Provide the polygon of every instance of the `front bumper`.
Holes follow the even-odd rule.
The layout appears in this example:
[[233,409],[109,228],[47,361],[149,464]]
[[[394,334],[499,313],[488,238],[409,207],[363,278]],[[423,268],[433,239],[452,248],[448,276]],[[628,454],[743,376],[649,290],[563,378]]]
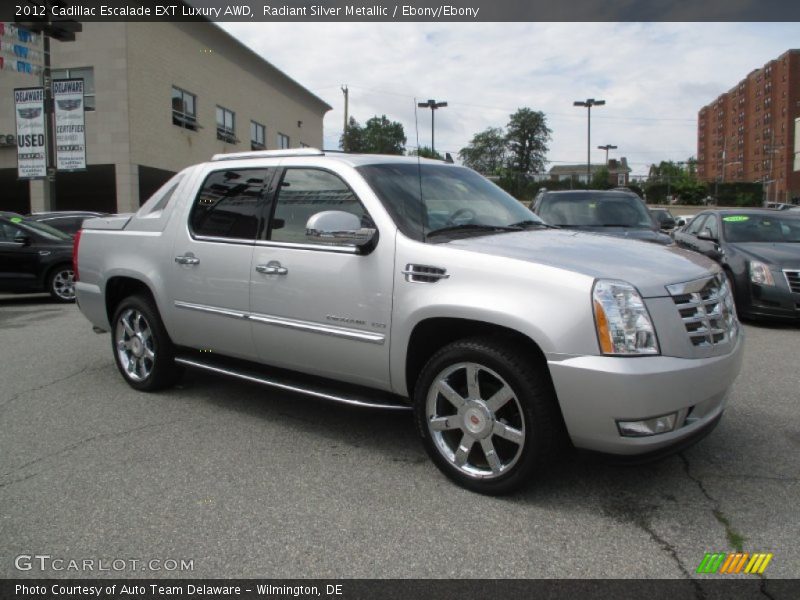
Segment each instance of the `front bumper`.
[[778,319],[800,321],[800,293],[792,292],[783,278],[783,273],[772,273],[776,280],[776,286],[764,286],[756,284],[749,284],[750,293],[741,309],[737,308],[742,316],[746,318],[755,318]]
[[[743,352],[743,337],[740,329],[733,351],[726,355],[701,359],[687,359],[663,356],[637,357],[580,356],[563,360],[549,360],[548,364],[567,429],[573,443],[578,448],[619,455],[648,454],[678,446],[690,439],[698,439],[698,434],[721,416],[731,387],[741,368]],[[674,412],[680,413],[674,431],[643,437],[622,437],[617,427],[617,420],[631,421],[648,419]]]

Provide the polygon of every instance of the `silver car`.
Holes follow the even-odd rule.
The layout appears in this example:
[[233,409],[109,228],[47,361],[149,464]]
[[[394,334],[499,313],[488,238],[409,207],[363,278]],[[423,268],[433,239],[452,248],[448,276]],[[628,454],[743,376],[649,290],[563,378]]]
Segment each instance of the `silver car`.
[[307,149],[220,155],[177,174],[134,215],[89,220],[76,241],[76,289],[79,308],[99,331],[111,331],[112,354],[124,379],[134,388],[152,392],[174,382],[182,366],[228,375],[320,399],[367,407],[414,411],[420,436],[433,462],[455,482],[480,493],[501,494],[522,486],[569,441],[576,447],[620,455],[652,455],[684,446],[708,432],[719,420],[742,358],[742,338],[727,283],[718,266],[702,256],[676,248],[550,227],[498,187],[469,169],[436,161],[407,157],[335,154]]

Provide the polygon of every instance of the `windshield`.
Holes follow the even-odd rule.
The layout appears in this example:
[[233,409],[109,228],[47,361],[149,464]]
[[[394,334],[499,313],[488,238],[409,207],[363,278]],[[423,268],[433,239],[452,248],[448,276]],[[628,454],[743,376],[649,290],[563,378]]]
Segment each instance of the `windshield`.
[[16,217],[9,219],[15,224],[25,229],[31,230],[41,236],[49,240],[71,242],[72,238],[71,236],[46,224],[25,218]]
[[726,215],[722,217],[724,236],[725,240],[732,243],[762,242],[773,243],[800,243],[800,218],[781,215],[766,214],[750,214]]
[[[426,234],[447,228],[463,227],[464,231],[477,232],[514,226],[526,223],[541,224],[541,220],[514,198],[486,179],[470,169],[446,165],[402,163],[366,165],[357,168],[375,192],[401,231],[411,239],[424,240],[423,227]],[[423,202],[419,202],[421,189]]]
[[567,192],[544,195],[538,212],[542,219],[552,225],[571,227],[621,227],[654,229],[654,225],[649,213],[638,197],[628,194],[577,192],[572,193]]

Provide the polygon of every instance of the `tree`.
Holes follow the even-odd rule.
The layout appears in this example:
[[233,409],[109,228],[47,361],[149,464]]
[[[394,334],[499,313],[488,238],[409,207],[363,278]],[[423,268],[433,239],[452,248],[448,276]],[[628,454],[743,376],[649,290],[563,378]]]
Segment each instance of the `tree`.
[[340,147],[347,152],[364,152],[364,130],[352,115],[349,119],[346,134],[344,132],[340,139]]
[[607,167],[603,166],[595,172],[592,176],[590,187],[592,189],[604,190],[612,187],[609,182],[610,178],[610,173]]
[[401,155],[405,153],[406,138],[402,124],[398,122],[389,121],[385,114],[380,117],[376,116],[368,120],[363,128],[353,117],[350,118],[346,135],[342,135],[340,139],[340,146],[350,152],[374,154],[396,154]]
[[464,165],[486,175],[497,175],[505,165],[506,155],[506,137],[502,129],[490,127],[482,132],[475,134],[467,147],[463,148],[459,151],[459,157]]
[[423,158],[428,158],[440,160],[444,160],[444,157],[437,151],[433,150],[429,147],[423,146],[409,152],[409,156],[419,156]]
[[508,152],[508,166],[514,173],[529,174],[544,171],[545,157],[548,150],[548,143],[551,138],[551,130],[547,127],[545,113],[527,108],[520,108],[510,116],[506,134],[506,145]]

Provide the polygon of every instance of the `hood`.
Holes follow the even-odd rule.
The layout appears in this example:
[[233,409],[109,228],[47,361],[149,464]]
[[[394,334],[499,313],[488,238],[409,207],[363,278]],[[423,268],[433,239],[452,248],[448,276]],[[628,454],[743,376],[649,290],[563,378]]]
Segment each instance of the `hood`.
[[716,264],[702,255],[681,249],[676,246],[665,246],[633,240],[567,230],[531,230],[527,231],[463,238],[447,242],[446,246],[497,256],[532,262],[579,273],[596,278],[617,279],[633,284],[644,297],[667,296],[666,285],[698,279],[720,270]]
[[734,249],[740,252],[747,257],[781,268],[796,268],[800,269],[800,243],[775,243],[751,242],[749,243],[740,243],[728,244]]
[[617,237],[647,241],[664,245],[668,245],[673,243],[672,237],[662,232],[645,228],[605,227],[581,226],[569,229]]

